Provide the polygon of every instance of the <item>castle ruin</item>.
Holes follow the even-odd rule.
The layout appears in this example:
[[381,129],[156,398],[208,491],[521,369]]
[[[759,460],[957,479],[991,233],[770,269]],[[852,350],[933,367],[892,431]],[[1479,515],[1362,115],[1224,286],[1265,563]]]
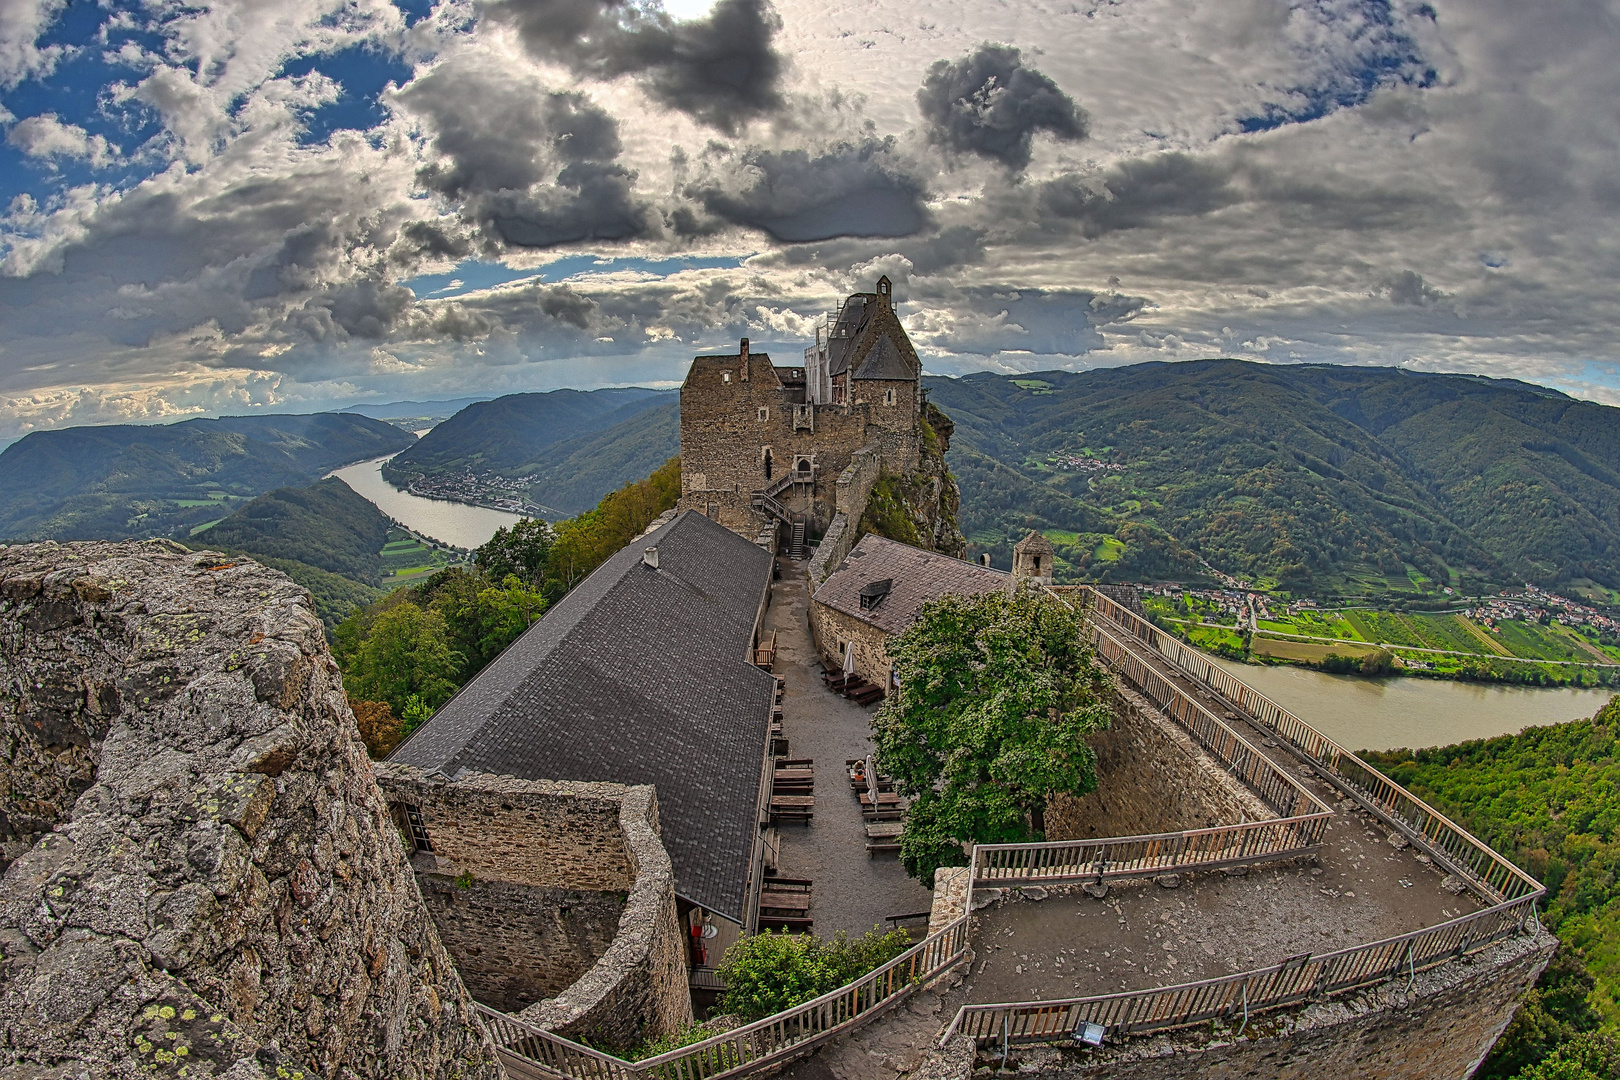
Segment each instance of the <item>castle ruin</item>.
[[778,524],[788,528],[787,544],[801,553],[805,539],[819,537],[827,551],[823,566],[832,567],[847,553],[873,485],[882,473],[901,475],[915,471],[920,464],[924,405],[920,360],[895,312],[890,279],[881,277],[874,292],[852,294],[818,331],[815,344],[805,350],[802,364],[780,366],[742,340],[737,353],[695,356],[680,392],[682,487],[678,508],[696,510],[749,539]]

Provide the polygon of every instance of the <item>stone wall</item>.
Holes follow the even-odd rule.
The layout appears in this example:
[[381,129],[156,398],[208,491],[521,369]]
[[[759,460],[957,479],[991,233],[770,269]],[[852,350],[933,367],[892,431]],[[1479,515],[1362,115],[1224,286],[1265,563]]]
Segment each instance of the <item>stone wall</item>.
[[881,472],[882,464],[880,455],[874,448],[863,448],[853,454],[848,465],[839,475],[836,481],[836,492],[835,507],[837,511],[848,515],[851,519],[858,520],[864,511],[868,497]]
[[1369,991],[1286,1012],[1256,1016],[1241,1037],[1204,1028],[1156,1038],[1131,1039],[1095,1050],[1016,1048],[1014,1065],[1022,1075],[1051,1080],[1195,1080],[1464,1080],[1487,1053],[1555,949],[1556,940],[1544,933],[1510,940],[1463,963],[1453,963],[1418,975],[1408,991],[1405,979],[1391,981]]
[[[880,686],[886,686],[892,665],[886,651],[888,635],[881,629],[822,603],[811,601],[809,615],[812,638],[824,661],[835,665],[842,663],[841,641],[854,641],[855,669],[863,678]],[[812,570],[812,582],[816,580]]]
[[1179,831],[1268,819],[1275,816],[1257,797],[1219,765],[1176,724],[1161,714],[1145,697],[1122,685],[1115,695],[1112,725],[1089,740],[1097,754],[1098,789],[1083,797],[1057,796],[1048,803],[1045,819],[1048,840],[1085,839]]
[[424,895],[445,943],[478,1000],[570,1038],[588,1038],[594,1045],[623,1049],[678,1031],[692,1020],[682,928],[677,917],[673,868],[659,837],[657,800],[651,787],[465,775],[453,783],[406,766],[378,765],[378,779],[391,802],[417,810],[433,851],[416,853]]
[[425,908],[353,721],[308,594],[282,575],[246,560],[154,541],[0,547],[0,783],[16,856],[0,885],[0,1076],[186,1075],[494,1078],[501,1074],[493,1050]]
[[595,965],[616,937],[624,907],[623,893],[545,888],[424,873],[418,877],[424,900],[468,990],[477,1001],[502,1011],[515,1012],[562,993]]

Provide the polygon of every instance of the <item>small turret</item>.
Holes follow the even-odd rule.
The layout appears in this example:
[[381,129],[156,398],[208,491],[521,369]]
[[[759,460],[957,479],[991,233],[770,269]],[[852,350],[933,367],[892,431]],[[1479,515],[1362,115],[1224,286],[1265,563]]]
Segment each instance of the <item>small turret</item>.
[[1053,585],[1054,559],[1054,549],[1049,541],[1039,531],[1032,531],[1014,547],[1013,568],[1013,584],[1026,579],[1036,584]]

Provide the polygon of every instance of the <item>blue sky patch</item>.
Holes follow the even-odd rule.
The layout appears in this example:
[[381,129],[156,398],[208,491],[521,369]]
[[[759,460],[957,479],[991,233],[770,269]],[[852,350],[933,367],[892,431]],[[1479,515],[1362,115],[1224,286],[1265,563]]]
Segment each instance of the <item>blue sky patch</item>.
[[342,85],[342,95],[337,101],[313,111],[309,116],[306,129],[300,139],[303,144],[322,143],[336,130],[367,130],[380,124],[387,116],[379,96],[389,83],[402,84],[412,76],[412,67],[397,56],[368,44],[354,46],[323,56],[306,56],[289,61],[282,69],[282,75],[295,77],[318,71]]

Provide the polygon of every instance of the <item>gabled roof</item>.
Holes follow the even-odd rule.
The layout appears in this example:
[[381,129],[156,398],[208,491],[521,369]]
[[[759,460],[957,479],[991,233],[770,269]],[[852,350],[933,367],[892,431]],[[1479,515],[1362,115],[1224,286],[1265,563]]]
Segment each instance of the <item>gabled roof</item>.
[[829,375],[837,375],[847,371],[850,357],[857,354],[857,347],[863,332],[872,322],[870,316],[877,306],[877,298],[875,294],[856,293],[849,296],[841,307],[838,316],[830,328],[828,341]]
[[855,379],[909,380],[917,378],[890,335],[883,333],[872,347],[854,375]]
[[[945,595],[973,595],[1005,589],[1009,574],[868,533],[816,591],[813,600],[873,626],[889,634],[897,634],[914,622],[921,605]],[[863,608],[859,599],[864,588],[890,578],[890,589],[873,608]]]
[[[742,921],[774,695],[774,677],[748,662],[756,616],[771,579],[771,554],[695,512],[686,512],[619,551],[578,585],[394,752],[390,759],[454,777],[461,769],[522,778],[650,784],[656,787],[664,845],[671,855],[679,895],[736,921]],[[657,547],[657,569],[645,564],[642,552]]]

